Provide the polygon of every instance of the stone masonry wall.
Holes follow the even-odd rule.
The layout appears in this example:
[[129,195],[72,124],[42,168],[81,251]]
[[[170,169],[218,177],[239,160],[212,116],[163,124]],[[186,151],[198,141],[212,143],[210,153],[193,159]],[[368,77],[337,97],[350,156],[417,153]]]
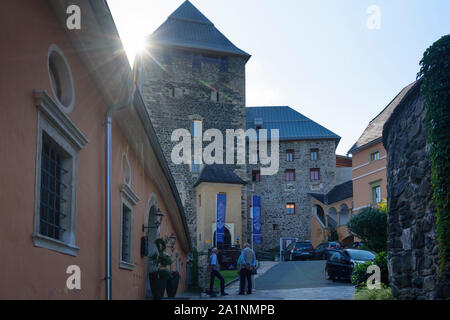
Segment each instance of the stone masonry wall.
[[387,180],[388,198],[388,263],[390,283],[394,296],[400,299],[435,299],[438,280],[438,250],[435,229],[436,218],[432,200],[431,175],[431,166],[425,121],[426,111],[424,105],[424,98],[419,94],[420,87],[416,84],[400,104],[384,127],[383,142],[388,154]]
[[[224,134],[224,147],[225,145],[225,129],[245,129],[246,125],[245,98],[245,58],[231,56],[227,58],[228,68],[226,72],[221,71],[220,64],[203,61],[199,70],[193,67],[194,53],[177,51],[153,49],[151,56],[139,57],[138,64],[141,71],[142,94],[160,142],[181,196],[183,202],[189,229],[194,247],[197,247],[196,214],[196,193],[193,186],[199,176],[191,172],[191,165],[176,165],[172,163],[171,158],[172,149],[178,142],[171,142],[172,132],[176,129],[183,128],[190,131],[192,120],[202,120],[203,132],[212,128],[221,130]],[[206,257],[204,252],[199,252],[199,285],[204,286],[206,273]],[[243,186],[242,205],[243,230],[247,230],[246,221],[247,199],[245,186]],[[230,167],[245,181],[247,181],[247,171],[245,165],[234,165]],[[213,99],[215,90],[219,90],[219,102]]]
[[[252,195],[261,196],[262,210],[262,245],[254,245],[255,251],[272,249],[279,246],[280,237],[294,237],[300,240],[311,240],[311,219],[312,209],[308,193],[328,193],[335,185],[336,163],[335,149],[336,145],[334,140],[314,140],[312,141],[302,141],[280,142],[280,168],[277,174],[272,176],[262,176],[260,182],[252,182],[247,186],[249,199]],[[320,168],[320,182],[314,182],[310,181],[310,168]],[[285,182],[285,173],[286,169],[295,169],[295,182]],[[286,203],[295,203],[296,215],[286,215]],[[311,161],[310,149],[319,149],[318,161]],[[247,165],[248,175],[251,179],[253,170],[259,170],[260,165],[252,165]],[[289,149],[294,150],[294,161],[290,162],[286,161],[286,153]],[[251,224],[248,222],[248,234],[251,234]]]

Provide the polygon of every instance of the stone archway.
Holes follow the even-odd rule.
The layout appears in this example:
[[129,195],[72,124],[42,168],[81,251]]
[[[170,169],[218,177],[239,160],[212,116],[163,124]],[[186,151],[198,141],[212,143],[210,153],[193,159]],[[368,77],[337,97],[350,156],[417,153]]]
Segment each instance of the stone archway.
[[148,248],[148,254],[145,258],[146,268],[146,299],[151,299],[152,295],[150,287],[149,273],[153,271],[154,267],[150,260],[150,256],[152,256],[157,250],[155,243],[155,240],[160,237],[161,226],[156,227],[156,214],[158,210],[158,203],[156,195],[152,193],[148,202],[148,207],[145,219],[145,224],[148,228],[146,229],[146,233]]
[[316,215],[318,219],[319,219],[323,226],[326,226],[326,222],[324,209],[319,205],[317,205],[315,206],[316,210]]
[[[224,248],[231,248],[232,244],[232,237],[230,231],[227,226],[225,226],[224,237],[223,249]],[[214,242],[214,247],[216,247],[216,231],[214,231],[214,237],[213,244]]]
[[348,224],[350,217],[350,211],[347,205],[348,204],[342,204],[339,209],[339,224],[340,226],[344,226]]
[[333,207],[332,207],[328,209],[327,220],[328,224],[328,228],[335,227],[337,227],[338,218],[338,214],[336,209]]

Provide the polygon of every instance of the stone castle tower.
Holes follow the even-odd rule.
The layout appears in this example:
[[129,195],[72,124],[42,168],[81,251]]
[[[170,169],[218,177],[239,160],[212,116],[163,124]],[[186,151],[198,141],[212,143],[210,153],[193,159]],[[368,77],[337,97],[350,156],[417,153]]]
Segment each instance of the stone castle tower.
[[[146,52],[137,57],[137,65],[139,72],[138,82],[155,129],[177,185],[184,207],[193,245],[199,252],[200,285],[204,285],[204,276],[206,268],[207,247],[204,240],[213,238],[213,235],[202,235],[199,226],[197,207],[200,200],[194,187],[205,165],[199,165],[199,159],[192,158],[191,164],[176,165],[171,160],[172,149],[179,142],[172,142],[171,137],[174,130],[181,128],[189,130],[193,136],[201,127],[203,132],[211,128],[218,129],[223,132],[225,145],[225,129],[246,129],[245,90],[245,65],[251,56],[235,46],[197,9],[189,1],[185,1],[155,32],[148,37],[148,46]],[[244,185],[241,194],[240,230],[247,230],[247,193]],[[246,165],[231,165],[226,168],[236,174],[244,181],[248,181]],[[241,232],[240,243],[247,240],[247,232]],[[215,215],[215,211],[210,210],[204,214]]]

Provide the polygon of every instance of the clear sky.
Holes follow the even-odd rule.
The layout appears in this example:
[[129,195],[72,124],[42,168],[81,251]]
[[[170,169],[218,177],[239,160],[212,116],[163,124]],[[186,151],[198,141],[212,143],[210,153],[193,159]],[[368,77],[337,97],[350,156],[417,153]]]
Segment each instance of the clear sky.
[[[288,105],[342,137],[337,152],[344,155],[359,137],[367,125],[395,96],[402,88],[415,80],[422,54],[431,44],[442,36],[450,33],[450,0],[233,0],[190,0],[194,5],[214,23],[217,28],[237,46],[253,56],[247,64],[247,106],[265,106]],[[107,0],[130,60],[134,59],[134,52],[145,36],[151,34],[184,0]],[[371,5],[376,5],[380,11],[380,29],[370,29],[367,25],[368,18],[375,17],[373,12],[366,12]]]

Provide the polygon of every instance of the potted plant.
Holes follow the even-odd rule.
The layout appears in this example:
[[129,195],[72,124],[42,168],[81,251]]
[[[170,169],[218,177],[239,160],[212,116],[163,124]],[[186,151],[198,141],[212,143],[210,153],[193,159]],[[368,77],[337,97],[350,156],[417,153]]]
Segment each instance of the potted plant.
[[177,295],[176,294],[178,288],[180,277],[180,275],[178,271],[174,271],[170,273],[170,276],[168,280],[167,281],[167,294],[169,298],[173,298]]
[[154,300],[159,300],[163,298],[167,283],[171,273],[167,270],[167,266],[172,265],[172,259],[170,255],[165,252],[167,245],[166,241],[162,239],[155,239],[155,244],[158,251],[150,257],[150,259],[154,265],[156,270],[149,273],[150,283],[152,294]]

